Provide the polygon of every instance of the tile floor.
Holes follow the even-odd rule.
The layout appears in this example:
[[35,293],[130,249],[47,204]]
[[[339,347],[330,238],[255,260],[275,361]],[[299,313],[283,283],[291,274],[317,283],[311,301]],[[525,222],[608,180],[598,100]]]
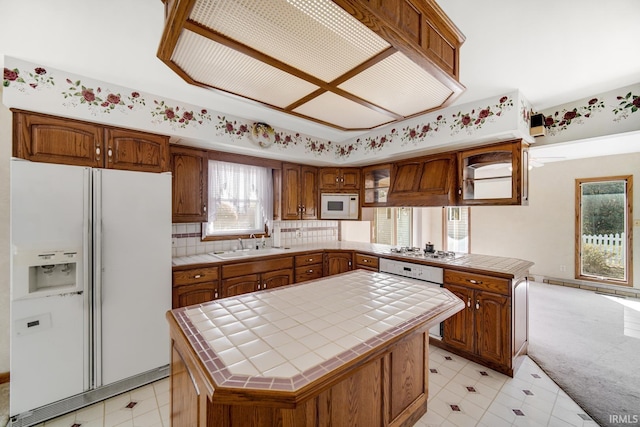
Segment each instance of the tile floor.
[[[531,359],[527,358],[514,377],[510,378],[487,368],[432,346],[430,352],[429,402],[427,414],[418,421],[415,427],[429,427],[433,426],[452,427],[480,426],[484,427],[529,426],[569,427],[574,426],[597,427],[596,423],[553,382],[542,371]],[[37,427],[169,427],[169,380],[165,379],[44,423]]]

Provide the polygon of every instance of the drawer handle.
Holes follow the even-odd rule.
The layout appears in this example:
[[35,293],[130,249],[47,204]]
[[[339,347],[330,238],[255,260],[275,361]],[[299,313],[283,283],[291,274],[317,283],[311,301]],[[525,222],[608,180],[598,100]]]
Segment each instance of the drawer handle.
[[264,283],[263,285],[263,289],[267,289],[267,283]]
[[467,281],[473,284],[483,284],[483,282],[482,281],[478,281],[473,279],[467,279]]
[[203,277],[199,274],[196,275],[195,274],[193,278],[196,279]]
[[308,273],[313,273],[313,269],[311,269],[306,272]]
[[476,300],[476,304],[475,306],[477,311],[480,307],[480,303],[479,300]]
[[315,261],[313,260],[315,259],[311,258],[306,261],[310,262]]
[[467,303],[467,307],[471,307],[471,301],[469,296]]
[[363,259],[364,264],[365,263],[369,263],[371,261],[367,259]]

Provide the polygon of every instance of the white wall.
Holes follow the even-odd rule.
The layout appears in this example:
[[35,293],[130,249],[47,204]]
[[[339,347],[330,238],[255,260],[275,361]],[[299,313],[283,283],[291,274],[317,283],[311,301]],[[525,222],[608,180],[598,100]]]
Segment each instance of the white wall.
[[[512,257],[530,260],[536,264],[531,270],[531,274],[563,279],[574,279],[575,178],[581,178],[626,175],[634,175],[635,185],[633,191],[633,215],[635,219],[640,218],[640,153],[548,163],[543,167],[530,170],[530,206],[495,207],[471,207],[471,252],[476,253]],[[634,287],[640,288],[640,226],[633,227],[633,253]]]
[[[10,309],[9,300],[10,285],[9,270],[10,229],[9,222],[9,214],[10,210],[9,203],[9,180],[10,176],[9,172],[11,151],[11,142],[12,128],[11,113],[5,106],[0,103],[0,243],[0,287],[0,373],[9,372],[10,362],[9,357],[10,353],[9,348],[9,313]],[[2,87],[0,87],[0,100],[2,97]]]

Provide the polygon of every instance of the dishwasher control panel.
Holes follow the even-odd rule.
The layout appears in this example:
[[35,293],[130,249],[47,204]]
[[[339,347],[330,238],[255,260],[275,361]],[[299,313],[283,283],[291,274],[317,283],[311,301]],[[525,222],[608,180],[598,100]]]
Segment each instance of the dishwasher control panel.
[[440,285],[443,285],[443,268],[405,262],[380,258],[380,272],[384,272],[429,282]]

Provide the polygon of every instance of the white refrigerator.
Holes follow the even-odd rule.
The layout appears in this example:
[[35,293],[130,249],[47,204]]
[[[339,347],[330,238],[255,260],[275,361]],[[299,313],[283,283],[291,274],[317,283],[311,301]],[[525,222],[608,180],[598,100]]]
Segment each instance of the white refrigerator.
[[166,376],[170,357],[170,342],[165,314],[171,307],[171,175],[30,162],[13,158],[11,165],[11,308],[10,413],[13,426],[27,426]]

